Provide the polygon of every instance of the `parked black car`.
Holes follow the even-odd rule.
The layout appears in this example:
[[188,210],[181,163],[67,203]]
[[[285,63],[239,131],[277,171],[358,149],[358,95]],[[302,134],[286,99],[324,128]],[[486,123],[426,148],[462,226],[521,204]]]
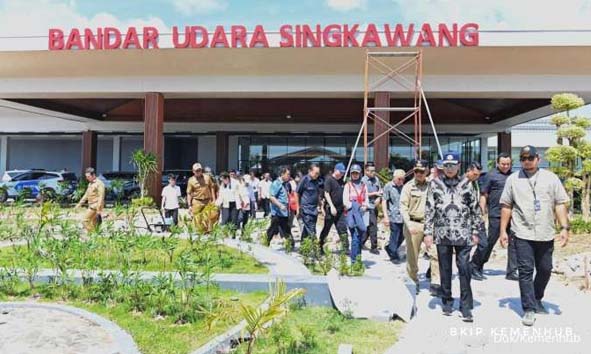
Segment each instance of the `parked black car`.
[[137,179],[137,173],[132,171],[112,171],[103,173],[98,177],[105,185],[107,191],[106,194],[106,200],[128,200],[140,196],[140,188]]

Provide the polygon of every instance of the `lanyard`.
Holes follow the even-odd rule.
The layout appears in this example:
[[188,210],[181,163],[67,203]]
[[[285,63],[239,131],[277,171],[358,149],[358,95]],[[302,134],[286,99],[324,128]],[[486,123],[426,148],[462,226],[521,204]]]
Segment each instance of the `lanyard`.
[[535,188],[536,187],[539,174],[539,170],[538,169],[535,173],[535,179],[533,183],[533,185],[529,177],[527,175],[524,170],[524,174],[526,175],[528,182],[529,185],[533,193],[534,200],[538,200],[537,199]]

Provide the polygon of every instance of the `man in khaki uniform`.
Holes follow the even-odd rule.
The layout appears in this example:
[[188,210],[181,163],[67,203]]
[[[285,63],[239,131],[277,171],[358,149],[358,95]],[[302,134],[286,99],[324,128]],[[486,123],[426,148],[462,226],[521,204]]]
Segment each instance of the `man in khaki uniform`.
[[85,176],[88,182],[88,186],[86,192],[76,206],[76,208],[80,208],[84,203],[88,202],[88,209],[84,216],[83,223],[87,232],[90,232],[96,228],[98,219],[104,207],[105,191],[105,187],[102,181],[97,178],[94,168],[88,167],[85,172]]
[[187,189],[187,202],[189,207],[189,211],[193,216],[193,220],[197,231],[210,233],[216,221],[217,210],[213,210],[215,207],[213,203],[216,198],[216,187],[214,181],[208,174],[204,174],[201,164],[195,163],[192,168],[194,175],[188,180]]
[[[417,295],[419,291],[418,270],[418,259],[424,235],[425,206],[426,202],[428,185],[427,178],[427,172],[428,168],[426,160],[416,160],[414,167],[414,178],[405,184],[401,191],[400,204],[400,212],[404,221],[404,226],[403,231],[407,248],[407,272],[410,278],[415,282]],[[432,246],[426,249],[430,258],[431,274],[431,283],[430,290],[433,296],[438,294],[440,281],[437,255],[435,247]]]

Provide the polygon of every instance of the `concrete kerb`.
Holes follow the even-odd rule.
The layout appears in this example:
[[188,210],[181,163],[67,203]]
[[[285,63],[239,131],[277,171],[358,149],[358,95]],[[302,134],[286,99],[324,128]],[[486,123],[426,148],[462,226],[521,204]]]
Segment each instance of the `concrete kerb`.
[[9,308],[37,308],[61,311],[86,319],[100,326],[104,330],[112,336],[119,349],[121,354],[140,354],[140,353],[133,339],[129,334],[114,323],[98,315],[85,310],[66,305],[56,304],[45,304],[26,302],[0,302],[0,308],[4,309]]

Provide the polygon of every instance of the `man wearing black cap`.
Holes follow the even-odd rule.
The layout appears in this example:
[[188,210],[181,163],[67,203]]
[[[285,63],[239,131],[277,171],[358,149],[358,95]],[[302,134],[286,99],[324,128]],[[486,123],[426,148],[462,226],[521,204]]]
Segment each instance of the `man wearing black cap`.
[[[424,229],[426,196],[428,187],[427,177],[428,163],[424,160],[417,160],[414,165],[414,178],[405,184],[401,191],[400,204],[400,212],[403,218],[404,223],[403,232],[407,248],[407,272],[409,277],[415,282],[417,295],[419,291],[418,270],[418,258],[423,240],[424,236],[423,231]],[[434,247],[428,247],[427,250],[430,257],[431,275],[431,291],[434,295],[438,291],[439,283],[439,267],[437,261],[437,256]]]
[[[518,268],[519,284],[522,306],[524,313],[522,320],[523,325],[532,326],[535,321],[535,313],[544,314],[548,313],[544,307],[542,301],[546,287],[551,275],[555,233],[556,219],[558,219],[561,230],[558,238],[562,247],[567,244],[569,237],[568,205],[569,198],[559,178],[552,172],[538,167],[540,159],[534,146],[523,146],[520,152],[520,158],[522,169],[508,177],[500,201],[502,206],[501,215],[500,235],[501,245],[506,246],[509,238],[507,229],[511,220],[510,232],[514,238]],[[534,267],[536,274],[534,278]]]
[[470,283],[471,277],[471,270],[469,262],[470,252],[473,245],[478,243],[481,218],[479,203],[475,189],[469,180],[459,176],[459,154],[455,152],[444,153],[443,164],[443,175],[431,181],[427,195],[425,214],[424,242],[428,248],[434,241],[437,246],[441,284],[441,295],[443,314],[449,316],[453,310],[453,301],[451,284],[452,276],[452,259],[455,252],[460,284],[460,311],[465,322],[472,322],[473,297]]

